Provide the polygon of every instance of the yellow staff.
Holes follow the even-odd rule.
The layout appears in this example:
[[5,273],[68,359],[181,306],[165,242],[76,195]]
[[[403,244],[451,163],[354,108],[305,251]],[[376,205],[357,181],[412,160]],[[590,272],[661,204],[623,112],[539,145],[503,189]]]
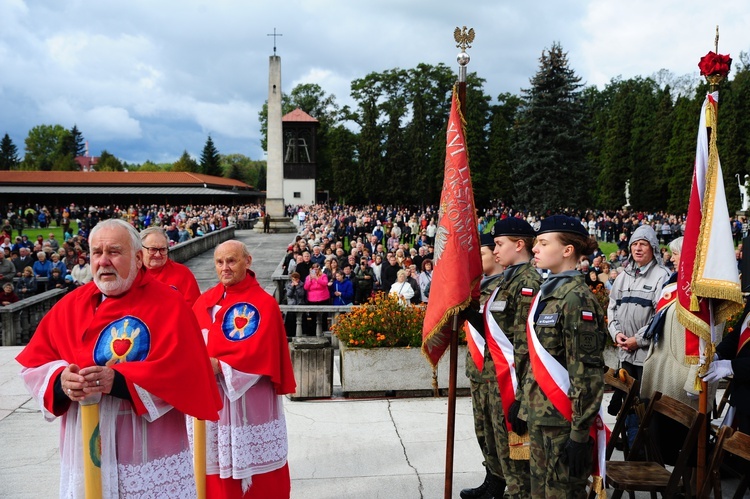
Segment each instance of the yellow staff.
[[194,417],[193,422],[193,435],[194,457],[194,470],[197,494],[197,499],[206,499],[206,432],[205,421]]
[[81,401],[81,408],[83,459],[85,494],[86,499],[102,499],[101,471],[101,438],[99,428],[99,410],[98,403],[99,397],[94,397],[94,401]]

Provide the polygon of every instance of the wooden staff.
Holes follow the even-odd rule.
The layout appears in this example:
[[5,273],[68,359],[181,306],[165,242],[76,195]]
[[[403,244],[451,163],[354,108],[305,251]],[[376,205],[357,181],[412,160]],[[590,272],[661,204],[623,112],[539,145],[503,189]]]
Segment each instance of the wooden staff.
[[102,499],[101,469],[101,438],[99,430],[99,408],[98,403],[86,403],[84,400],[81,404],[82,438],[84,481],[85,495],[86,499]]
[[197,418],[193,418],[193,436],[194,458],[194,470],[197,495],[197,499],[206,499],[206,430],[205,421]]

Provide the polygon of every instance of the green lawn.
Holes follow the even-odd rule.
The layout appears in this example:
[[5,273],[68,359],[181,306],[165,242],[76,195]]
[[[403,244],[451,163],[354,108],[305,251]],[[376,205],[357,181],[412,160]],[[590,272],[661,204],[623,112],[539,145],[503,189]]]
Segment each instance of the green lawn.
[[[53,221],[52,227],[48,227],[43,229],[39,228],[36,229],[27,227],[23,229],[23,234],[28,236],[30,241],[35,241],[38,235],[42,235],[45,240],[48,239],[48,234],[53,233],[56,239],[61,243],[63,242],[63,231],[62,227],[57,227]],[[75,221],[71,221],[70,230],[74,236],[78,231],[78,227]],[[18,234],[17,230],[13,229],[13,241]]]

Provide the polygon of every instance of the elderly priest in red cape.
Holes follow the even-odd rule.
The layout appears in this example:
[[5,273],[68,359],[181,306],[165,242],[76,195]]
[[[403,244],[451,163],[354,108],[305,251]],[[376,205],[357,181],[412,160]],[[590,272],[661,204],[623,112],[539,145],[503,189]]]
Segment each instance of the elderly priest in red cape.
[[61,416],[61,470],[60,497],[84,497],[81,404],[99,403],[99,439],[91,437],[95,460],[100,464],[102,497],[196,497],[196,487],[185,415],[216,421],[221,403],[198,324],[182,296],[166,285],[151,279],[142,268],[141,241],[136,230],[122,220],[110,219],[98,224],[90,234],[91,260],[94,281],[69,293],[46,314],[28,345],[16,358],[23,367],[21,375],[29,391],[38,402],[44,416],[49,421]]
[[288,444],[282,394],[294,393],[296,386],[281,312],[274,298],[262,289],[250,268],[252,258],[243,242],[232,240],[221,244],[215,250],[214,261],[220,284],[205,292],[192,307],[207,342],[208,353],[216,375],[224,405],[219,414],[219,423],[206,423],[206,488],[208,498],[288,499],[291,489],[287,455]]

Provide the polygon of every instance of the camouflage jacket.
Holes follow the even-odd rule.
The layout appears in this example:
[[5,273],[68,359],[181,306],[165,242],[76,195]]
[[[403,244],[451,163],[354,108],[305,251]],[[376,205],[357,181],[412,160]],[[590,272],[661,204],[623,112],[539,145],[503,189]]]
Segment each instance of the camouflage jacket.
[[490,308],[493,317],[514,347],[514,358],[516,374],[518,381],[517,399],[520,399],[524,380],[529,370],[528,355],[528,346],[526,330],[526,322],[531,304],[541,285],[541,277],[531,263],[525,263],[508,269],[504,272],[502,282],[498,285],[499,290]]
[[532,372],[525,380],[523,402],[528,424],[540,426],[565,426],[571,424],[571,439],[580,442],[587,442],[589,429],[600,407],[603,395],[603,351],[608,337],[603,310],[585,284],[583,274],[564,279],[562,283],[541,299],[534,318],[535,330],[541,344],[551,355],[567,369],[570,380],[569,398],[572,403],[572,423],[568,422],[554,407],[541,390]]
[[[489,351],[485,344],[484,355],[484,367],[482,371],[479,370],[474,362],[470,352],[467,351],[466,368],[466,375],[471,381],[478,382],[483,382],[490,381],[495,379],[495,371]],[[480,293],[480,304],[482,311],[486,302],[501,282],[502,273],[497,275],[489,276],[482,281]]]

